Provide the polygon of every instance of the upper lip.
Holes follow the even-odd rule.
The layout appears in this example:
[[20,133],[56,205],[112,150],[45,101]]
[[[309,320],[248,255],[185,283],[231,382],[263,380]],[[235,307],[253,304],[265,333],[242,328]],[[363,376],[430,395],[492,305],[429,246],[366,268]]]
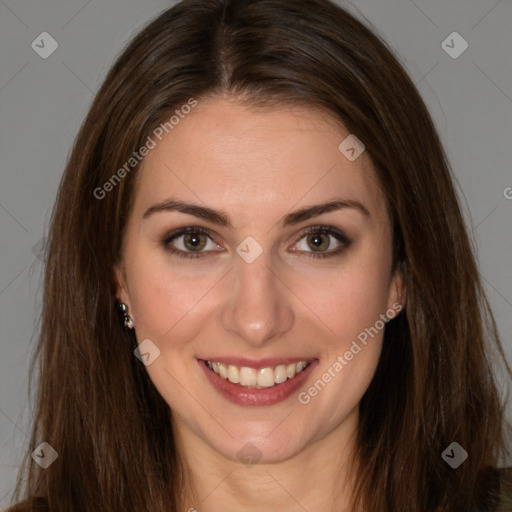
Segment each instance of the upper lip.
[[301,361],[312,361],[317,358],[311,357],[271,357],[259,359],[254,359],[235,357],[212,356],[214,357],[209,357],[201,358],[206,361],[218,362],[240,367],[261,368],[270,367],[274,367],[281,364],[287,365],[288,364],[297,363]]

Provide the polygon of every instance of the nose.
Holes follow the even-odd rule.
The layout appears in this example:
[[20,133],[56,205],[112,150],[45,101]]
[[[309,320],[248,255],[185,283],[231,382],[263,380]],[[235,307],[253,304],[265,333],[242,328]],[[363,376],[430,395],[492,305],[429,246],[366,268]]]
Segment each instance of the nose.
[[249,345],[255,347],[261,347],[287,333],[293,326],[295,319],[292,303],[293,293],[271,266],[270,256],[264,252],[254,262],[248,263],[241,258],[236,258],[234,262],[234,268],[230,275],[230,281],[227,286],[227,297],[221,313],[221,321],[223,328],[231,334],[240,337]]

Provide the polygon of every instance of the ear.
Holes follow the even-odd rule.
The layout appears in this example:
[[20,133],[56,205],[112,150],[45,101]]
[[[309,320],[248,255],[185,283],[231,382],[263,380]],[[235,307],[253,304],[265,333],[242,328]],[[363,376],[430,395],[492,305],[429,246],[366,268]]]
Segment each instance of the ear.
[[398,312],[405,307],[406,293],[405,278],[403,269],[401,265],[397,265],[390,282],[388,296],[388,305],[387,303],[388,310],[392,309]]
[[128,307],[129,312],[131,307],[128,290],[126,283],[126,276],[125,272],[124,267],[121,262],[113,267],[113,276],[115,288],[115,293],[116,299],[121,303],[125,303]]

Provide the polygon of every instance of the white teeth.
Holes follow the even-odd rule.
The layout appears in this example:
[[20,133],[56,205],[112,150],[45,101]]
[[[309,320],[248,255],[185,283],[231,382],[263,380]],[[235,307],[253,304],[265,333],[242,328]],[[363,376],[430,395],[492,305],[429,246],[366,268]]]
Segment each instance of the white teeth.
[[263,368],[258,371],[257,378],[257,385],[261,387],[269,387],[274,386],[275,382],[274,381],[274,370],[268,367],[267,368]]
[[305,367],[306,366],[306,362],[304,361],[300,361],[302,362],[296,363],[296,373],[300,373]]
[[239,375],[239,371],[238,367],[229,364],[227,377],[230,382],[235,383],[239,383],[240,381]]
[[239,374],[240,384],[244,386],[250,386],[254,387],[257,383],[257,373],[256,369],[247,367],[241,367]]
[[227,376],[227,366],[221,363],[218,363],[218,371],[220,376],[224,378],[228,377]]
[[287,376],[287,370],[285,365],[278,365],[275,369],[275,375],[274,380],[275,378],[275,383],[281,383],[286,381],[288,377]]
[[233,383],[248,387],[265,388],[272,387],[276,384],[280,384],[293,377],[304,370],[311,361],[304,360],[297,363],[293,363],[286,365],[282,364],[278,365],[274,368],[268,367],[258,369],[247,367],[239,367],[218,362],[207,361],[208,367],[223,378],[228,380]]

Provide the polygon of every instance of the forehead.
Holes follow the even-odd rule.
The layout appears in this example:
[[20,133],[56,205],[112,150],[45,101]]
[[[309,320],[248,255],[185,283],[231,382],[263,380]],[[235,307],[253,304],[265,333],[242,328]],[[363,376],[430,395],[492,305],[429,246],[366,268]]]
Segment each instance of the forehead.
[[268,213],[303,205],[329,200],[335,197],[365,201],[368,208],[378,216],[384,214],[384,201],[376,180],[369,156],[364,152],[354,161],[349,160],[339,151],[339,145],[349,134],[342,124],[325,112],[316,109],[297,106],[258,110],[227,98],[211,98],[201,102],[163,137],[145,158],[139,170],[135,195],[135,210],[140,209],[171,196],[203,203],[213,208],[232,210],[235,215],[248,216],[263,209]]

